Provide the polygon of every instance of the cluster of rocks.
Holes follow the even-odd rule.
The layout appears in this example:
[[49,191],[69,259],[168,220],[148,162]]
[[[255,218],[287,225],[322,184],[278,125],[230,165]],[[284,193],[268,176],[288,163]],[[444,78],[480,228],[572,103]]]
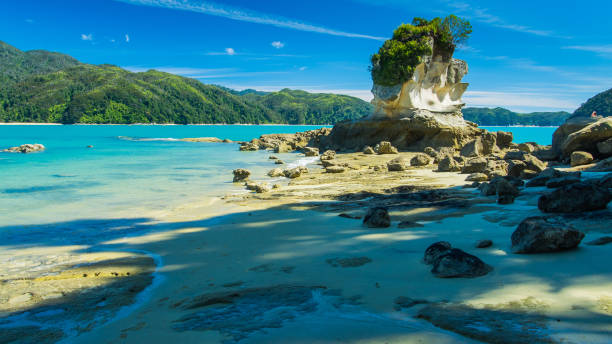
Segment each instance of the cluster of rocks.
[[37,152],[45,150],[45,146],[44,145],[35,143],[36,144],[24,144],[19,146],[13,147],[7,148],[9,149],[4,149],[3,152],[16,153],[28,153]]
[[[321,138],[327,135],[331,132],[331,128],[322,128],[320,129],[292,134],[272,134],[262,135],[259,139],[254,139],[248,142],[240,142],[240,149],[242,151],[272,150],[277,153],[284,153],[302,150],[307,147],[319,147]],[[309,150],[308,150],[308,154],[315,154]],[[318,150],[314,156],[318,155]]]

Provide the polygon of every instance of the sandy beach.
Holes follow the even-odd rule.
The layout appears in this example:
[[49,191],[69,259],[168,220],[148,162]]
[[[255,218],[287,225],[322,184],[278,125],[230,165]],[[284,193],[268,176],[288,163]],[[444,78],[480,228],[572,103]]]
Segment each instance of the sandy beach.
[[[309,172],[266,194],[244,193],[184,205],[143,224],[141,234],[101,241],[82,247],[38,247],[36,252],[48,256],[68,256],[56,270],[46,270],[25,285],[16,283],[19,276],[3,281],[3,291],[14,293],[1,299],[1,310],[23,314],[11,326],[12,336],[44,342],[115,343],[219,342],[272,343],[383,343],[464,343],[477,342],[606,343],[610,339],[612,308],[612,268],[609,264],[609,246],[581,245],[578,249],[559,253],[520,255],[510,252],[510,235],[524,218],[538,213],[537,199],[545,188],[526,188],[512,205],[496,205],[494,197],[481,196],[475,188],[464,188],[466,175],[452,172],[433,172],[431,166],[381,173],[365,167],[390,160],[388,155],[341,154],[337,159],[351,163],[349,172],[333,175],[312,164]],[[422,261],[426,246],[444,239],[456,247],[475,255],[494,268],[492,272],[479,278],[436,278]],[[365,228],[360,220],[369,206],[384,205],[390,209],[392,227],[380,229]],[[577,217],[570,221],[586,233],[585,243],[611,232],[607,222]],[[45,296],[44,277],[52,275],[61,296]],[[32,320],[45,318],[46,330],[32,331]],[[611,215],[609,208],[591,216],[608,220]],[[493,240],[490,248],[475,248],[476,241]],[[84,275],[109,276],[86,283]],[[12,255],[31,254],[16,246]],[[436,314],[445,314],[446,322],[436,319]],[[83,305],[95,305],[89,312],[83,311]],[[399,153],[408,158],[414,153]],[[260,175],[253,179],[270,180]]]

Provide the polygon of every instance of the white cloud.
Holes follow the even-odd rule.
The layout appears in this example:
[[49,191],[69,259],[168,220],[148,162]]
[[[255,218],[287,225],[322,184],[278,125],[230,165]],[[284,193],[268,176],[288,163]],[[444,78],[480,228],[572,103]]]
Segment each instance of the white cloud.
[[304,71],[308,68],[305,66],[303,66],[299,68],[300,71]]
[[232,48],[226,48],[225,50],[226,54],[232,56],[230,55],[235,55],[236,53],[234,49]]
[[283,48],[285,44],[279,41],[273,41],[271,44],[274,48],[279,49]]
[[235,49],[231,48],[225,48],[224,51],[220,52],[208,52],[204,54],[206,55],[213,56],[224,55],[228,55],[230,56],[237,55]]
[[90,32],[90,34],[81,34],[81,39],[85,41],[91,41],[93,40],[93,36]]
[[130,42],[130,38],[128,34],[125,34],[125,39],[126,43],[129,43]]
[[514,92],[492,91],[471,91],[467,90],[462,100],[470,107],[505,107],[515,111],[526,109],[557,110],[561,110],[572,111],[580,105],[564,96],[552,97],[548,93],[530,92]]
[[612,45],[577,45],[573,46],[567,46],[562,48],[564,49],[577,50],[581,51],[592,52],[596,53],[601,56],[606,57],[612,57]]
[[386,38],[336,30],[320,26],[309,24],[295,20],[263,13],[228,6],[209,2],[190,0],[115,0],[135,5],[160,7],[202,13],[234,20],[274,26],[284,28],[330,35],[355,38],[360,38],[384,41]]
[[114,39],[110,39],[111,44],[112,43],[115,43],[117,41]]

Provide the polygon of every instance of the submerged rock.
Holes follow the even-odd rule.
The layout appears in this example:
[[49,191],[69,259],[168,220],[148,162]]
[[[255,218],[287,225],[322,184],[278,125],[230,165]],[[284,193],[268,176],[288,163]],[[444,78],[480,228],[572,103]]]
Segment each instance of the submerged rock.
[[538,201],[538,208],[542,211],[548,213],[573,213],[605,209],[607,205],[612,199],[610,192],[606,189],[592,183],[579,182],[561,187],[550,193],[541,196]]
[[459,249],[451,249],[438,257],[433,267],[432,272],[436,277],[445,278],[467,277],[469,278],[482,276],[492,271],[492,267],[486,264],[480,259]]
[[387,208],[381,207],[375,207],[369,209],[364,218],[363,223],[366,226],[370,228],[385,228],[390,226],[391,222],[388,212]]
[[251,173],[250,171],[245,169],[240,168],[238,169],[233,170],[233,176],[234,174],[233,181],[234,182],[239,182],[247,180],[250,177]]
[[476,243],[476,248],[487,248],[492,246],[493,244],[492,240],[486,239],[485,240],[481,240]]
[[515,253],[544,253],[561,251],[576,248],[584,237],[583,233],[555,218],[549,217],[536,216],[527,218],[521,222],[511,237],[512,245],[512,251]]
[[46,149],[44,145],[35,143],[36,144],[25,144],[15,147],[13,147],[3,150],[4,152],[15,153],[27,153],[38,152],[42,151]]

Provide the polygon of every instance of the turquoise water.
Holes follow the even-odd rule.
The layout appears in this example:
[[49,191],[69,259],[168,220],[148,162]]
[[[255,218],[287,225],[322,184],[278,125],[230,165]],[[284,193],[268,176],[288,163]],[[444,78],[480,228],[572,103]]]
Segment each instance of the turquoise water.
[[542,145],[550,145],[552,142],[552,136],[557,127],[479,127],[486,129],[490,131],[508,131],[513,132],[514,142],[518,143],[527,142],[535,142]]
[[[40,143],[48,147],[44,152],[28,154],[0,153],[0,229],[18,225],[59,224],[81,219],[133,218],[156,212],[164,212],[175,206],[200,199],[204,196],[221,195],[231,192],[241,192],[242,187],[231,182],[233,169],[243,167],[252,170],[256,179],[264,179],[266,171],[277,166],[267,159],[268,152],[239,152],[237,144],[180,142],[170,140],[176,138],[212,136],[234,140],[249,140],[267,133],[290,133],[318,128],[317,126],[0,126],[0,148],[29,143]],[[534,141],[549,145],[554,128],[488,128],[492,130],[512,131],[515,135],[515,142]],[[297,154],[281,154],[281,159],[290,162],[298,160]],[[87,145],[95,146],[88,150]]]

